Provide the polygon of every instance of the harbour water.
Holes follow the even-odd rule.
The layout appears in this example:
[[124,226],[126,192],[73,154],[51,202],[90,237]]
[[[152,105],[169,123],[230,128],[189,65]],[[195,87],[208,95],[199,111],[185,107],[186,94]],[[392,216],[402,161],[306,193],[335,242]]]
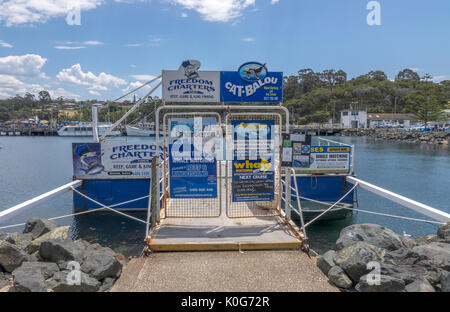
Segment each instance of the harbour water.
[[[450,147],[391,142],[377,141],[361,137],[339,137],[331,139],[355,145],[355,171],[358,177],[364,180],[446,212],[450,212]],[[72,175],[71,146],[72,142],[86,142],[88,138],[35,137],[0,137],[0,211],[71,181]],[[142,250],[145,230],[143,225],[120,215],[102,214],[90,214],[58,220],[59,225],[71,225],[71,239],[81,238],[101,243],[127,255],[135,255]],[[401,234],[404,232],[413,236],[421,236],[435,233],[438,226],[429,224],[370,215],[360,212],[345,220],[324,222],[312,225],[308,230],[311,246],[314,250],[321,252],[330,248],[337,238],[342,228],[353,223],[376,223],[388,227]],[[39,205],[24,211],[4,222],[0,223],[0,227],[7,225],[21,223],[34,216],[48,218],[72,213],[72,194],[68,192]],[[422,215],[363,190],[358,190],[359,209],[427,219]],[[10,232],[23,231],[23,226],[1,230]],[[127,138],[131,141],[138,141],[144,138]],[[146,214],[134,214],[144,220]]]

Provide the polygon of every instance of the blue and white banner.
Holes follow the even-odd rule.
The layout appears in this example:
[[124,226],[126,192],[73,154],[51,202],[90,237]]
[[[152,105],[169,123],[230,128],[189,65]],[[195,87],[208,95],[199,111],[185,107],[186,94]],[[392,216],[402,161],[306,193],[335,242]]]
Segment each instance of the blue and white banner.
[[[151,177],[151,162],[153,157],[157,155],[157,147],[155,143],[130,142],[122,141],[109,141],[100,143],[72,143],[73,167],[74,178],[81,179],[138,179],[142,178],[147,179]],[[160,145],[160,152],[164,148]]]
[[278,103],[283,101],[283,72],[268,72],[265,64],[254,62],[249,62],[240,66],[238,72],[223,71],[220,78],[221,82],[220,95],[221,102],[253,102]]
[[169,160],[170,194],[171,198],[217,198],[217,169],[216,148],[217,144],[215,135],[217,123],[215,118],[209,117],[193,117],[189,118],[169,118]]
[[351,151],[351,147],[341,146],[316,146],[304,145],[300,143],[296,143],[294,147],[293,166],[297,173],[347,173],[350,171]]
[[233,138],[234,152],[232,166],[232,202],[238,202],[265,201],[272,201],[274,198],[274,160],[273,133],[275,122],[274,120],[232,120],[233,132]]

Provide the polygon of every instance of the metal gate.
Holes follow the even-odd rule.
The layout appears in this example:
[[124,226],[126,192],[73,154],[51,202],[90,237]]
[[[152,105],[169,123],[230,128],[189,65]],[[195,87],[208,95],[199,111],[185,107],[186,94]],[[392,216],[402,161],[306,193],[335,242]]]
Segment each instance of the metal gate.
[[280,145],[281,143],[282,119],[280,114],[270,113],[240,113],[236,114],[228,114],[226,117],[226,147],[227,151],[232,148],[233,136],[232,120],[273,120],[275,125],[274,130],[273,144],[277,144],[274,147],[274,158],[273,162],[274,168],[274,199],[271,201],[237,202],[232,201],[232,174],[233,159],[226,159],[226,205],[226,213],[229,218],[245,218],[254,217],[275,216],[280,214],[282,185],[281,180],[281,160],[280,162],[281,152]]
[[163,185],[165,201],[165,217],[184,218],[201,218],[218,217],[221,215],[222,207],[221,195],[222,191],[222,183],[220,183],[221,171],[220,158],[218,157],[221,149],[220,145],[216,147],[217,171],[217,198],[171,198],[169,190],[170,190],[170,176],[169,178],[170,167],[168,145],[169,128],[168,125],[169,118],[183,118],[206,117],[212,117],[216,119],[216,123],[218,126],[216,129],[216,135],[220,140],[222,137],[220,129],[221,121],[220,115],[217,113],[206,113],[197,112],[193,113],[166,113],[164,116],[164,122],[163,126],[164,132],[164,147],[163,156],[164,162],[163,173],[164,171]]
[[[268,113],[232,113],[230,109],[223,106],[216,110],[229,113],[225,114],[225,122],[222,123],[221,114],[214,112],[191,112],[164,113],[162,129],[158,129],[163,135],[161,173],[160,206],[162,218],[214,218],[218,217],[243,218],[274,216],[281,214],[281,195],[282,191],[281,174],[281,139],[283,126],[283,118],[280,114],[272,112]],[[217,133],[220,143],[217,149],[217,198],[172,198],[170,192],[170,168],[168,144],[169,140],[169,118],[184,118],[202,117],[214,117],[218,126]],[[230,144],[233,134],[232,120],[273,120],[276,127],[273,138],[278,145],[274,149],[274,198],[270,201],[240,202],[232,202],[232,169],[233,159],[229,159],[227,150],[231,148]]]

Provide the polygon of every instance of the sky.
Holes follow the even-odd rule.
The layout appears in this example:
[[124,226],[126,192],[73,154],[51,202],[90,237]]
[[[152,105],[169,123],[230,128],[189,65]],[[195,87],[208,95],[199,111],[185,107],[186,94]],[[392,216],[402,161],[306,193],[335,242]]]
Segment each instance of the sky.
[[[78,100],[92,99],[111,100],[161,74],[161,69],[177,69],[183,60],[194,59],[201,61],[201,70],[237,70],[241,64],[251,60],[266,63],[269,71],[282,71],[286,75],[295,75],[299,69],[310,68],[317,72],[326,69],[342,69],[352,78],[374,70],[383,70],[391,80],[401,69],[410,68],[422,75],[429,72],[436,81],[450,79],[450,0],[424,0],[259,0],[0,0],[0,99],[28,92],[36,94],[42,90],[48,90],[53,98],[61,96]],[[150,90],[148,86],[139,91],[138,97]],[[380,25],[370,25],[378,16]]]

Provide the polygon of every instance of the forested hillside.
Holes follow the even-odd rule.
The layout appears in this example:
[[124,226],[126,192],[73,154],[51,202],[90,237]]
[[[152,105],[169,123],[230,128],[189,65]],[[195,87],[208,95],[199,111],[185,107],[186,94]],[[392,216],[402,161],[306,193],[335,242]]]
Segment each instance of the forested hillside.
[[[442,109],[449,108],[450,94],[450,80],[445,80],[438,83],[433,82],[433,77],[427,74],[422,77],[412,70],[406,69],[399,72],[393,81],[389,80],[386,74],[381,70],[371,71],[364,75],[348,80],[346,72],[332,69],[316,72],[310,69],[301,69],[296,76],[289,76],[284,78],[284,104],[291,112],[292,121],[298,124],[307,124],[313,122],[328,122],[331,118],[335,122],[339,122],[340,115],[339,111],[343,109],[366,109],[370,112],[387,113],[415,113],[420,120],[429,121],[442,119]],[[52,99],[47,91],[43,90],[36,95],[28,93],[6,99],[0,100],[0,121],[14,120],[38,117],[45,120],[55,119],[59,121],[78,120],[90,120],[90,104],[98,102],[97,100],[88,100],[75,103],[85,108],[74,107],[66,110],[63,104],[69,100],[61,98]],[[108,107],[109,111],[105,109],[99,110],[99,120],[104,121],[109,120],[114,121],[124,114],[132,103],[109,103]],[[142,116],[151,115],[155,105],[160,105],[161,100],[155,97],[130,116],[127,120],[133,120]]]
[[293,116],[293,121],[299,124],[305,124],[313,122],[326,122],[333,117],[334,122],[338,122],[340,117],[339,111],[345,109],[366,109],[370,112],[387,113],[413,113],[419,116],[419,119],[430,121],[440,119],[442,110],[449,107],[450,93],[450,79],[437,83],[433,82],[433,77],[427,74],[422,77],[412,70],[404,69],[397,74],[394,81],[389,80],[384,71],[376,70],[347,81],[347,74],[342,70],[329,69],[322,72],[315,72],[309,68],[299,70],[297,76],[284,77],[284,105],[289,108]]

